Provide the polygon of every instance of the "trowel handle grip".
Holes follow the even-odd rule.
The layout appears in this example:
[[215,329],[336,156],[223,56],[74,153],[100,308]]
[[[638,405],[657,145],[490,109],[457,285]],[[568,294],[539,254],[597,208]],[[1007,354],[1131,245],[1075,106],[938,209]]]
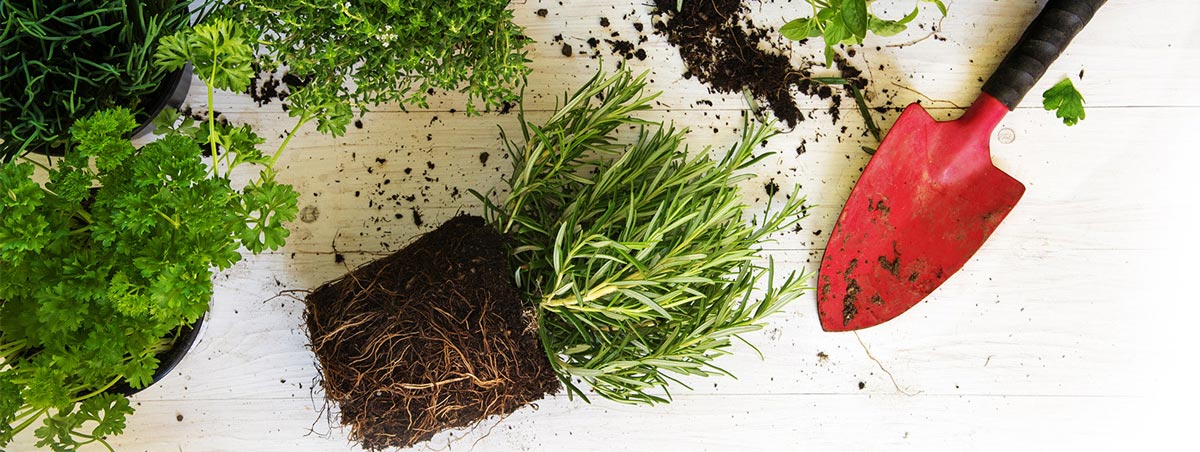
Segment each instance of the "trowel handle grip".
[[1022,99],[1063,51],[1073,38],[1089,21],[1106,0],[1050,0],[1030,25],[984,85],[982,91],[994,97],[1011,110],[1015,109]]

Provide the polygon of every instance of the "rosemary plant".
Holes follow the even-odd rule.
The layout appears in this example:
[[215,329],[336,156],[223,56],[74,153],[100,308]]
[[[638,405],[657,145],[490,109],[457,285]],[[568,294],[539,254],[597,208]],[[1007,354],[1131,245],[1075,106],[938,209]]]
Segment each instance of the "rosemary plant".
[[[542,127],[522,120],[523,146],[505,139],[514,167],[510,197],[498,205],[485,199],[488,220],[511,238],[517,285],[535,307],[538,334],[553,367],[570,394],[586,397],[574,379],[583,379],[598,395],[621,402],[650,404],[670,400],[654,393],[682,375],[728,374],[711,361],[728,352],[733,338],[762,327],[764,319],[804,292],[805,275],[790,274],[778,285],[772,260],[762,263],[756,247],[770,234],[793,225],[803,214],[805,200],[794,191],[779,209],[747,223],[737,184],[751,177],[747,169],[770,154],[754,155],[754,149],[775,133],[770,126],[747,123],[740,142],[717,161],[708,157],[708,150],[691,158],[682,140],[686,130],[634,117],[657,95],[643,95],[644,77],[624,71],[611,77],[596,76],[570,97]],[[633,126],[641,129],[635,141],[629,144],[614,137],[614,132]]]
[[26,151],[61,152],[71,137],[67,130],[75,120],[106,108],[123,107],[131,109],[142,121],[149,120],[142,102],[160,87],[167,71],[153,64],[152,58],[158,39],[189,27],[189,0],[96,0],[54,1],[0,0],[0,49],[0,129],[0,163]]

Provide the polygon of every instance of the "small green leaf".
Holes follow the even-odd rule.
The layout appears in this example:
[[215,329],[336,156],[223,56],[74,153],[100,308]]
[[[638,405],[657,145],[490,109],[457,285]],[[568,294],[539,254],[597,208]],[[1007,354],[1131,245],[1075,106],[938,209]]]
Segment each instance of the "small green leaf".
[[937,7],[943,16],[946,16],[948,10],[945,4],[940,0],[922,0],[920,1],[934,3]]
[[1061,81],[1043,93],[1043,105],[1046,111],[1057,111],[1056,116],[1062,119],[1065,125],[1073,126],[1086,117],[1084,106],[1085,101],[1081,93],[1076,89],[1071,80],[1068,78]]
[[840,18],[836,18],[829,23],[825,29],[824,37],[825,45],[825,58],[827,67],[832,67],[833,63],[833,46],[839,43],[847,37],[847,33],[846,28],[843,22]]
[[902,25],[905,25],[911,22],[918,16],[919,10],[919,6],[914,6],[914,10],[898,21],[896,22]]
[[866,0],[843,0],[841,17],[850,36],[856,38],[860,41],[866,35],[869,19]]
[[813,21],[809,18],[801,18],[792,20],[780,28],[779,31],[785,38],[798,41],[808,38],[811,30]]
[[871,32],[879,36],[886,37],[893,36],[902,32],[908,27],[898,21],[884,20],[871,15],[868,27]]
[[904,31],[909,23],[916,18],[919,12],[919,8],[915,6],[911,13],[897,21],[882,19],[872,15],[870,17],[868,27],[874,34],[884,37],[893,36]]

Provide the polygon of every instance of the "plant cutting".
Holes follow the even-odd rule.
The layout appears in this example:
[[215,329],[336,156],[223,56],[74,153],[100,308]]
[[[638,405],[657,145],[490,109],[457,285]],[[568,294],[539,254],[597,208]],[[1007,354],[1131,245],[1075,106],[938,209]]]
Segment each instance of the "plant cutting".
[[870,12],[870,7],[874,0],[807,0],[812,9],[812,16],[795,19],[782,26],[779,31],[786,38],[798,41],[813,38],[821,38],[824,43],[824,52],[827,67],[833,63],[833,46],[840,44],[861,45],[869,32],[882,37],[893,36],[907,30],[907,25],[915,19],[919,12],[919,2],[934,3],[944,17],[947,13],[947,8],[941,0],[919,0],[912,12],[897,20],[884,19]]
[[[336,404],[353,440],[372,450],[413,445],[445,429],[471,425],[491,415],[509,413],[565,386],[569,395],[587,399],[593,395],[624,403],[650,404],[670,401],[670,389],[690,377],[728,374],[714,363],[743,334],[760,329],[767,318],[804,293],[805,276],[793,273],[779,279],[771,260],[762,258],[758,247],[771,233],[788,228],[802,217],[805,201],[796,193],[750,222],[736,184],[752,176],[748,170],[769,154],[755,155],[755,149],[775,133],[770,126],[746,124],[740,141],[719,159],[689,154],[683,140],[686,131],[637,117],[657,95],[644,95],[645,78],[624,70],[608,78],[597,73],[541,125],[523,119],[520,140],[505,139],[513,170],[507,181],[510,196],[500,201],[475,193],[485,205],[483,217],[458,216],[394,254],[367,264],[314,290],[305,300],[308,334],[319,363],[327,399]],[[640,130],[633,139],[618,139],[617,131]]]
[[[172,112],[159,117],[159,139],[136,148],[126,136],[138,124],[131,110],[113,107],[75,121],[65,156],[51,168],[28,158],[0,165],[0,290],[0,447],[43,418],[42,426],[35,428],[36,446],[66,452],[96,442],[112,450],[105,438],[121,433],[133,408],[116,387],[143,388],[153,382],[161,351],[170,347],[178,334],[206,314],[212,295],[212,268],[226,269],[241,258],[240,247],[254,253],[281,248],[288,233],[283,224],[296,216],[297,193],[288,185],[277,183],[274,165],[287,140],[271,155],[257,149],[264,141],[247,126],[221,125],[210,118],[201,124]],[[175,70],[190,61],[206,85],[210,103],[215,89],[241,91],[249,84],[252,42],[229,22],[217,21],[162,38],[154,58],[164,70]],[[238,189],[231,176],[234,168],[258,166],[258,173]],[[40,184],[32,176],[41,167],[49,181]],[[201,157],[202,148],[211,153],[211,161]]]
[[1061,118],[1066,126],[1073,126],[1086,117],[1084,106],[1085,100],[1070,78],[1065,78],[1043,93],[1043,104],[1045,111],[1056,111],[1056,117]]
[[266,71],[283,66],[304,85],[287,96],[288,111],[317,118],[317,130],[337,136],[343,134],[356,109],[360,114],[381,103],[395,103],[402,107],[427,107],[427,96],[435,90],[460,91],[467,95],[466,112],[476,113],[478,100],[488,109],[516,99],[515,85],[529,72],[522,48],[529,40],[513,22],[508,0],[478,0],[462,2],[431,0],[351,0],[328,3],[297,2],[290,0],[231,0],[217,14],[233,19],[248,30],[258,30],[257,38],[264,51],[258,55],[258,66]]
[[108,108],[125,107],[133,112],[139,124],[149,123],[158,112],[151,111],[159,99],[170,95],[180,75],[153,64],[152,59],[159,38],[187,28],[190,22],[189,0],[90,0],[55,2],[0,0],[0,21],[5,24],[0,36],[0,111],[0,163],[28,151],[61,154],[70,141],[69,127],[77,119]]

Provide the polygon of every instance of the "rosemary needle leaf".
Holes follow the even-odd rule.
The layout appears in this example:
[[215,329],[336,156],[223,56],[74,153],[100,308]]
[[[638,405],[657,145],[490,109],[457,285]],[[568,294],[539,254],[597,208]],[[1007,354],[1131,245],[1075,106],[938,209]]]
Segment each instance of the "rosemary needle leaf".
[[[623,403],[648,404],[670,401],[669,383],[683,384],[669,374],[702,376],[730,374],[711,362],[729,351],[733,338],[762,328],[764,319],[804,293],[806,276],[792,274],[776,283],[774,263],[760,264],[759,245],[769,234],[793,226],[804,214],[804,199],[796,192],[759,218],[748,218],[736,184],[753,176],[745,171],[765,157],[753,151],[776,132],[768,125],[746,123],[740,141],[718,160],[707,157],[708,150],[690,157],[682,139],[688,130],[637,118],[636,113],[649,109],[655,95],[644,95],[645,78],[623,70],[609,77],[599,73],[562,101],[561,106],[547,122],[535,126],[521,117],[523,144],[504,139],[514,175],[506,181],[511,195],[502,202],[484,201],[487,219],[510,238],[517,284],[536,311],[538,334],[554,368],[570,394],[587,398],[577,383],[583,380],[595,394]],[[613,132],[632,129],[639,131],[633,140],[619,140]],[[755,289],[766,278],[766,290]]]

